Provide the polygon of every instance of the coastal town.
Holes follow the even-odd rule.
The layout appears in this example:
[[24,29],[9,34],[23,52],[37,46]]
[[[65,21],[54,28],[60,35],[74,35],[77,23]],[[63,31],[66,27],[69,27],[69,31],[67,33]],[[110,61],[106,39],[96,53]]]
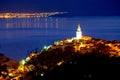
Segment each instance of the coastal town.
[[[106,40],[93,38],[88,36],[84,36],[82,35],[82,31],[80,25],[79,23],[76,33],[76,36],[72,38],[68,38],[61,40],[56,41],[52,44],[54,45],[44,46],[42,50],[38,52],[34,52],[30,53],[26,59],[21,60],[17,63],[12,66],[13,67],[7,68],[6,67],[7,71],[3,71],[1,70],[0,80],[34,80],[38,80],[44,78],[45,75],[46,77],[47,72],[51,71],[52,70],[57,66],[60,66],[64,64],[69,62],[71,65],[71,60],[77,57],[77,56],[86,55],[86,54],[88,55],[95,54],[97,56],[101,56],[105,55],[109,57],[120,57],[120,41],[114,40]],[[35,78],[34,79],[30,79],[33,78]],[[76,62],[75,64],[77,64]]]
[[35,13],[0,13],[0,18],[9,18],[7,19],[12,18],[34,18],[37,17],[35,18],[47,17],[52,16],[58,14],[63,14],[68,12],[39,12],[41,13],[37,12]]
[[76,34],[76,37],[72,38],[68,38],[63,40],[55,41],[53,46],[50,48],[58,48],[58,47],[62,49],[63,50],[64,50],[66,46],[70,46],[73,47],[75,52],[80,52],[82,54],[89,53],[93,53],[91,52],[97,51],[94,53],[100,53],[100,55],[103,54],[108,54],[111,58],[112,56],[117,57],[119,57],[120,55],[120,41],[114,40],[106,40],[93,38],[89,36],[82,36],[82,32],[79,24],[78,27]]

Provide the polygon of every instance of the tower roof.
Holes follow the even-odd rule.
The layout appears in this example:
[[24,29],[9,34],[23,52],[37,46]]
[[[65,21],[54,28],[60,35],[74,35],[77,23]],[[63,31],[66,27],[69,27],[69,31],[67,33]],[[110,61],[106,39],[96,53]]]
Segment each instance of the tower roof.
[[79,23],[78,26],[77,31],[81,31],[81,28]]

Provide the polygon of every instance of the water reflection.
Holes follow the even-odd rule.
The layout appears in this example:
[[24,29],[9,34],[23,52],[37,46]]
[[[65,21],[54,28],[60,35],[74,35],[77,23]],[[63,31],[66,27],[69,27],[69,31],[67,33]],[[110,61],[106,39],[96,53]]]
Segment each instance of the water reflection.
[[18,60],[24,58],[27,51],[30,51],[34,49],[35,48],[41,49],[44,45],[48,45],[53,43],[54,41],[66,38],[70,38],[75,36],[76,29],[78,24],[80,23],[84,35],[92,36],[92,37],[105,39],[107,40],[111,40],[115,39],[116,40],[120,40],[120,32],[119,34],[120,28],[120,17],[74,17],[70,18],[62,17],[56,18],[58,17],[48,17],[46,18],[16,18],[0,19],[0,43],[2,47],[0,50],[0,52],[10,57]]
[[63,25],[64,24],[60,24],[59,19],[61,22],[61,19],[59,18],[55,18],[49,17],[47,18],[16,18],[4,19],[0,19],[1,23],[0,24],[0,28],[5,29],[10,29],[19,28],[17,29],[24,28],[31,29],[32,28],[36,29],[41,28],[57,28]]

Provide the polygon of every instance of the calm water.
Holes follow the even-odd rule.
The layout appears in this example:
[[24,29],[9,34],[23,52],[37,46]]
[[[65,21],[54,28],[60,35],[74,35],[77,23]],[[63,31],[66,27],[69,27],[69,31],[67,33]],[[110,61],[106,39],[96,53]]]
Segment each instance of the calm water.
[[114,16],[110,17],[82,17],[60,18],[51,18],[53,17],[45,18],[27,18],[19,19],[21,18],[5,19],[0,19],[0,52],[5,54],[5,55],[17,60],[19,60],[26,57],[30,51],[35,50],[36,47],[39,51],[44,45],[48,45],[53,44],[53,42],[56,40],[73,37],[75,36],[76,28],[77,30],[77,26],[80,22],[83,33],[83,35],[86,35],[91,36],[96,38],[100,38],[108,40],[120,40],[120,16]]

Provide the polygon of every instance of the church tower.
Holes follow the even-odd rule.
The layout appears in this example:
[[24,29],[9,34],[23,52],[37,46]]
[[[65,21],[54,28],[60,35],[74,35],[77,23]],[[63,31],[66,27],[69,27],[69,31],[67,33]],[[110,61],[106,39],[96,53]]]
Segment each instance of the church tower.
[[81,28],[79,23],[78,26],[76,33],[76,37],[77,39],[81,39],[82,37],[82,33]]

